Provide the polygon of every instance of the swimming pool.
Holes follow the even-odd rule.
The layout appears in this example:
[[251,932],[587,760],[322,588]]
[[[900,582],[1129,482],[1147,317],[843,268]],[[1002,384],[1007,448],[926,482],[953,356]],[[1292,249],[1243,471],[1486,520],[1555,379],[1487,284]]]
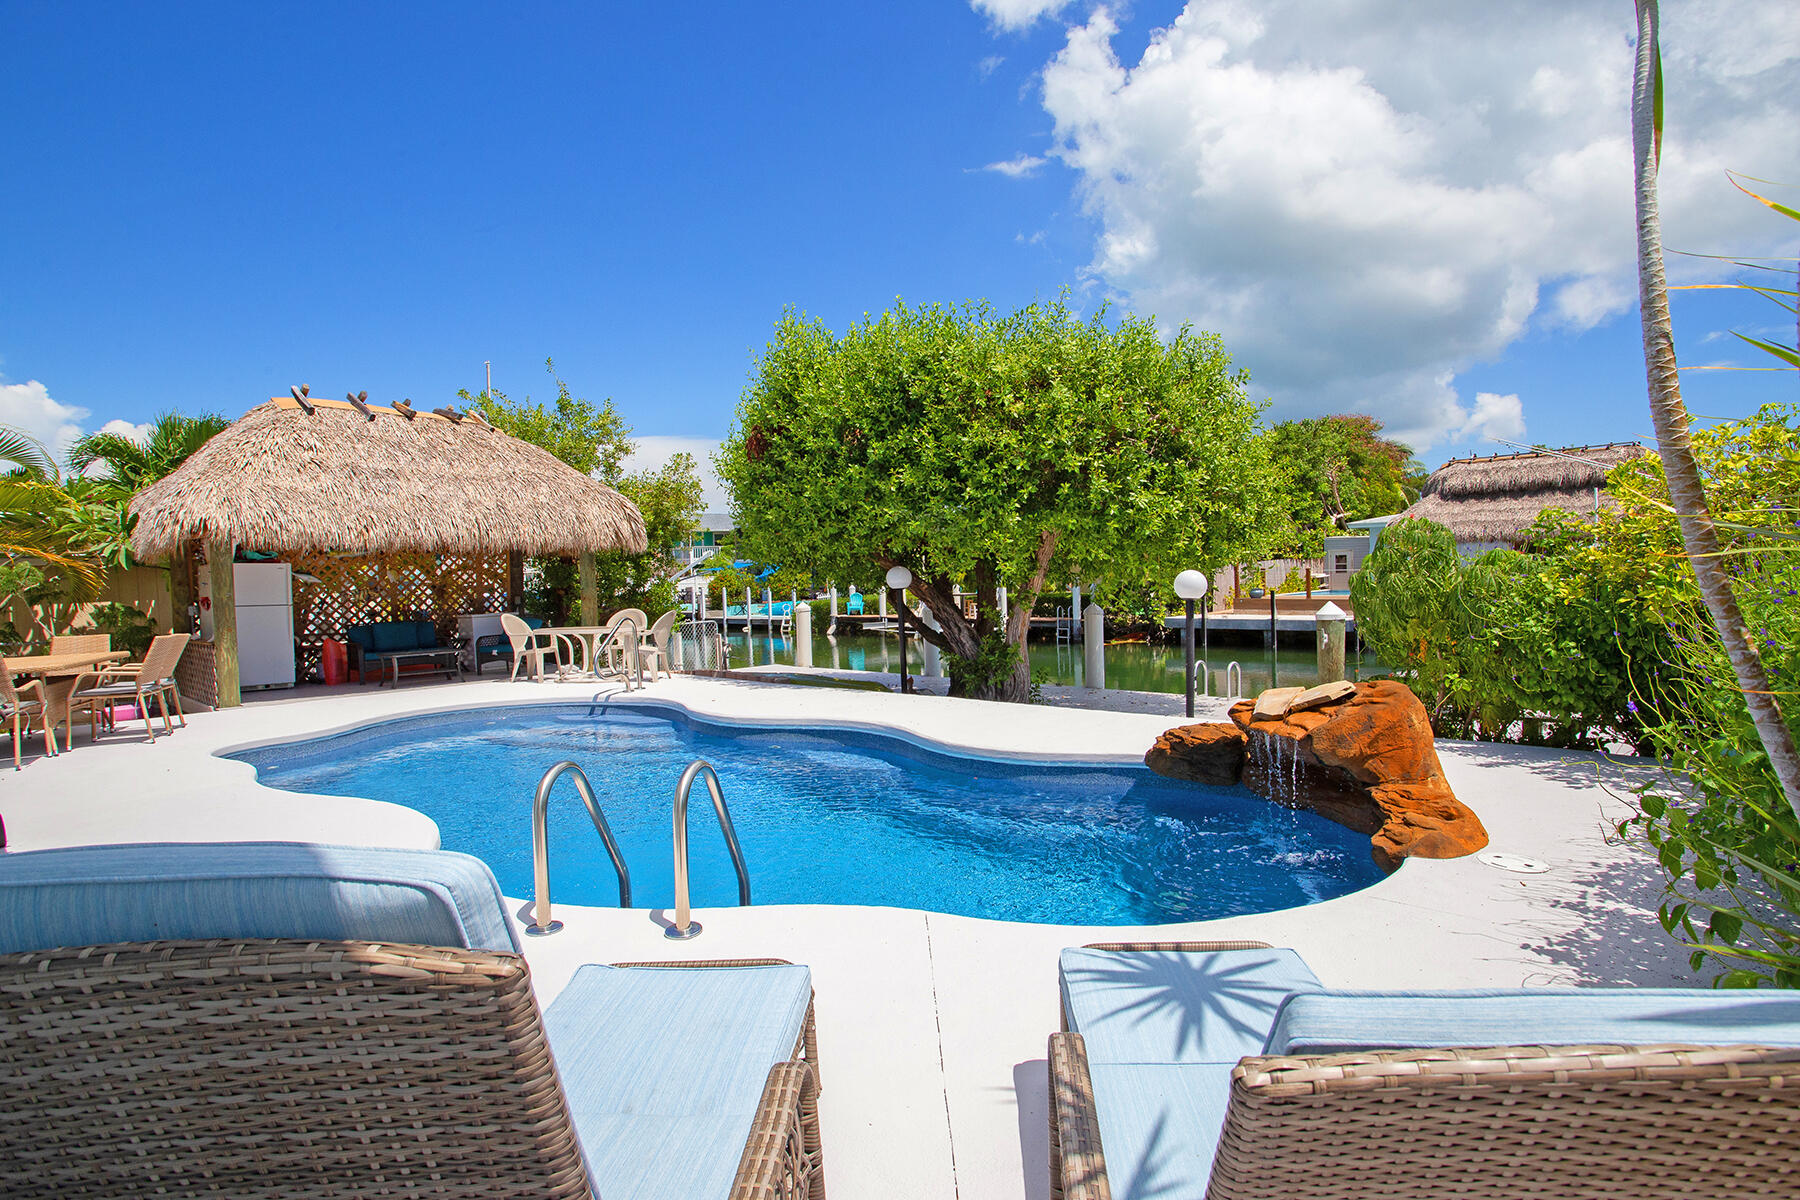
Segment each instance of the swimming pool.
[[[833,730],[733,726],[702,722],[677,711],[632,703],[479,708],[396,720],[338,735],[239,752],[267,786],[300,792],[367,797],[410,805],[438,822],[444,847],[487,860],[509,897],[532,895],[530,820],[532,794],[545,769],[564,758],[582,765],[623,849],[638,907],[672,906],[671,804],[679,773],[696,757],[716,767],[749,867],[755,902],[885,905],[1005,920],[1070,924],[1157,924],[1287,908],[1346,894],[1379,880],[1367,838],[1308,812],[1280,808],[1241,788],[1212,788],[1166,780],[1136,765],[1024,764],[933,752],[892,737]],[[560,782],[550,810],[551,872],[556,902],[607,906],[617,904],[616,876],[572,786]],[[696,907],[736,904],[736,878],[702,787],[690,803],[692,900]]]

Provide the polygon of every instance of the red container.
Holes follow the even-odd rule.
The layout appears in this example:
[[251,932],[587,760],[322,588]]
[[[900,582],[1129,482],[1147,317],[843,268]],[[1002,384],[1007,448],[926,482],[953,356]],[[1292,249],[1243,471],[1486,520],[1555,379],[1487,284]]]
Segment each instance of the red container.
[[334,685],[346,683],[348,676],[347,651],[344,642],[328,638],[322,642],[321,671],[325,685]]

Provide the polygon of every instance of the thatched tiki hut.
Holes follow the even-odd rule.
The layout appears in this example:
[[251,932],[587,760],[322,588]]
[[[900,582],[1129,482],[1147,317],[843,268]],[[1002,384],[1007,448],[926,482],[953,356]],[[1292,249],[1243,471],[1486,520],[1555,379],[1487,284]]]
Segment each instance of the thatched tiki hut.
[[1605,493],[1606,476],[1613,467],[1651,452],[1634,441],[1594,446],[1571,447],[1555,452],[1540,451],[1451,460],[1430,476],[1417,501],[1401,514],[1403,518],[1424,518],[1451,529],[1463,554],[1473,554],[1496,548],[1521,546],[1524,532],[1546,508],[1560,508],[1581,516],[1613,502]]
[[[133,553],[146,561],[170,561],[177,593],[191,593],[196,563],[231,564],[239,550],[272,554],[295,567],[295,635],[304,643],[341,636],[345,624],[425,613],[449,633],[459,612],[490,612],[518,606],[522,593],[521,564],[524,555],[561,555],[582,559],[583,619],[598,619],[591,555],[597,551],[646,549],[645,527],[636,507],[610,488],[570,467],[546,451],[493,429],[477,418],[342,402],[283,398],[259,406],[213,438],[174,472],[136,495]],[[218,704],[239,703],[236,615],[231,570],[211,570]]]

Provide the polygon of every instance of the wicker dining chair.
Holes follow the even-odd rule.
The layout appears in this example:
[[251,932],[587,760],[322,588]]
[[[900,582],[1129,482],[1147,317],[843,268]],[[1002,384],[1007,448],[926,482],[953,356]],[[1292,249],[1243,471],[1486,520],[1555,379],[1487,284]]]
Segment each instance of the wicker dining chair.
[[134,702],[140,716],[144,719],[149,741],[154,742],[156,735],[149,705],[153,698],[160,709],[166,732],[172,732],[171,703],[176,720],[185,728],[185,715],[181,707],[175,671],[191,635],[183,633],[157,636],[152,642],[142,662],[106,667],[77,677],[70,697],[66,741],[72,745],[74,718],[77,710],[87,711],[91,738],[96,740],[103,713],[108,714],[114,704],[129,700]]
[[70,653],[98,653],[112,650],[111,636],[107,634],[65,634],[52,636],[48,653],[55,655]]
[[[15,770],[22,769],[21,736],[28,728],[33,717],[42,720],[46,754],[53,755],[57,752],[54,731],[46,713],[43,683],[36,678],[15,686],[12,681],[12,675],[4,657],[0,657],[0,719],[10,722]],[[36,698],[27,700],[24,696],[28,691]]]

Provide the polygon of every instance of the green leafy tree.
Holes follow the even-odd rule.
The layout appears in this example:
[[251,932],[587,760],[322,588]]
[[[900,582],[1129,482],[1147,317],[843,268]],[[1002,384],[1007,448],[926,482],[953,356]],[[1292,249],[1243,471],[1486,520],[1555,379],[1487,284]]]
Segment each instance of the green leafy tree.
[[1287,508],[1293,531],[1291,549],[1300,555],[1316,555],[1323,550],[1323,538],[1342,530],[1348,521],[1401,512],[1415,499],[1426,474],[1408,446],[1380,436],[1383,425],[1375,418],[1360,414],[1343,414],[1283,422],[1267,431],[1270,457],[1287,475]]
[[[1263,551],[1280,525],[1275,476],[1255,427],[1260,410],[1216,337],[1183,329],[1166,344],[1146,318],[1077,320],[1060,301],[1001,316],[986,305],[897,307],[837,335],[796,313],[783,314],[740,402],[734,430],[714,461],[733,492],[736,523],[747,552],[822,579],[866,578],[899,564],[913,571],[910,594],[928,606],[943,628],[920,633],[951,656],[952,690],[958,694],[1025,702],[1031,685],[1023,651],[1031,605],[1053,579],[1100,581],[1122,588],[1171,578],[1180,567],[1208,568]],[[970,621],[951,598],[958,580],[976,596],[978,617]],[[1010,619],[999,625],[997,588],[1010,589]]]
[[[630,429],[609,399],[596,404],[575,396],[555,370],[552,358],[544,362],[558,393],[552,405],[512,400],[497,390],[457,393],[462,400],[500,430],[545,449],[575,469],[600,479],[636,504],[645,521],[648,549],[640,555],[608,550],[595,553],[596,589],[603,613],[633,606],[655,616],[675,606],[673,549],[697,528],[703,509],[701,482],[692,455],[675,454],[658,469],[627,474],[622,467],[634,450]],[[532,559],[527,580],[527,607],[555,623],[568,622],[579,593],[576,564],[559,558]]]

